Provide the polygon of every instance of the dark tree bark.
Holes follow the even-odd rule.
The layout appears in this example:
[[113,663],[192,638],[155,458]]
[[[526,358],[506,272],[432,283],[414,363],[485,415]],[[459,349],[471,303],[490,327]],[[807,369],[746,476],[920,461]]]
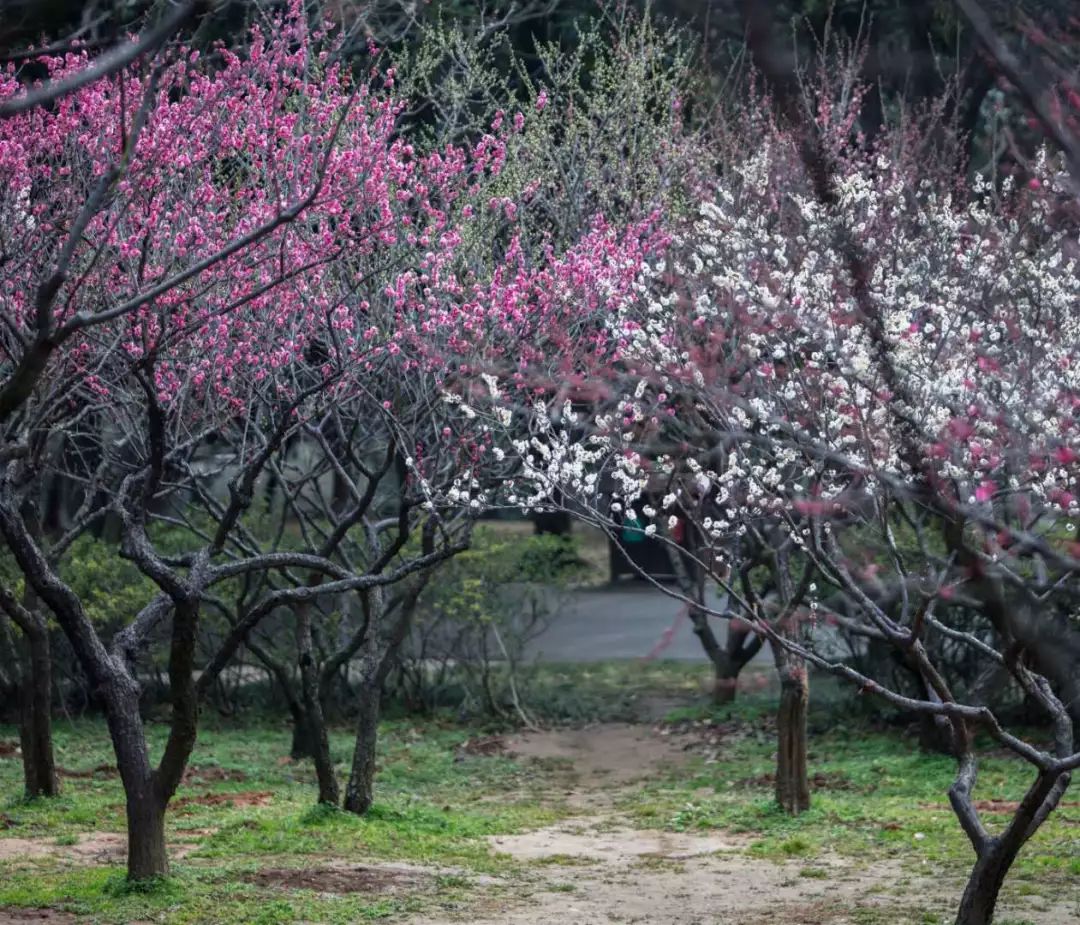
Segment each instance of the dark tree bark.
[[14,716],[13,708],[17,707],[19,700],[19,691],[21,682],[20,663],[21,659],[17,649],[10,621],[5,612],[0,607],[0,705],[0,720],[5,721]]
[[774,657],[781,684],[781,695],[777,718],[777,737],[776,800],[787,813],[800,814],[810,807],[810,794],[807,757],[807,717],[809,698],[809,683],[805,664],[778,645],[773,644]]
[[52,738],[51,704],[52,688],[52,669],[48,626],[43,616],[35,608],[32,594],[27,595],[26,603],[21,603],[6,589],[0,589],[0,610],[20,628],[23,639],[22,652],[14,668],[19,708],[20,745],[24,772],[24,788],[27,799],[56,796],[59,792]]
[[725,652],[725,657],[719,662],[714,664],[714,674],[713,699],[715,704],[720,705],[734,703],[736,699],[738,679],[741,668],[728,659]]
[[734,702],[736,698],[738,681],[742,671],[760,650],[764,641],[763,637],[754,633],[741,621],[729,620],[724,647],[713,662],[715,675],[714,700],[718,704]]
[[715,703],[726,703],[734,701],[738,673],[739,669],[732,665],[724,648],[722,648],[710,624],[707,610],[699,602],[688,606],[688,613],[693,629],[713,667],[714,675],[713,695]]
[[292,739],[290,749],[290,757],[296,761],[315,758],[318,738],[302,701],[302,696],[297,696],[289,673],[284,663],[266,651],[263,646],[248,638],[246,642],[247,647],[273,677],[285,698],[292,722]]
[[317,736],[307,715],[298,704],[295,710],[290,707],[292,722],[292,736],[290,750],[290,756],[292,760],[297,761],[308,759],[314,759],[317,748]]
[[[666,549],[672,569],[679,581],[684,595],[689,599],[688,614],[693,630],[713,668],[713,699],[716,704],[732,703],[736,698],[738,679],[743,669],[762,647],[765,638],[756,634],[742,621],[728,620],[725,643],[721,645],[709,619],[709,609],[706,605],[707,574],[703,568],[674,544],[667,544]],[[686,547],[692,553],[698,544],[696,531],[687,525]]]
[[297,626],[297,639],[303,710],[311,741],[318,785],[318,802],[337,806],[339,799],[339,787],[331,755],[327,730],[320,695],[319,674],[313,643],[311,609],[304,603],[298,607],[296,612]]
[[27,669],[23,671],[20,693],[20,740],[24,771],[25,790],[27,798],[50,797],[59,795],[59,783],[56,771],[52,735],[51,698],[51,662],[49,638],[47,627],[42,620],[26,638]]
[[954,753],[950,731],[947,725],[941,722],[939,717],[921,714],[918,723],[919,729],[918,742],[920,751],[929,754],[937,754],[950,755]]
[[139,710],[139,689],[135,682],[127,678],[115,677],[107,681],[101,691],[106,704],[107,719],[121,780],[124,785],[128,842],[128,877],[135,882],[168,875],[169,869],[165,843],[164,821],[165,801],[158,787],[151,764],[143,725]]
[[318,785],[318,801],[336,806],[339,798],[339,787],[330,749],[324,714],[317,698],[311,699],[304,697],[309,706],[309,721],[314,749],[314,760]]
[[[956,925],[991,925],[1002,885],[1010,869],[1021,849],[1060,802],[1070,782],[1070,775],[1042,771],[1028,791],[1006,829],[997,837],[990,837],[977,821],[970,824],[978,829],[975,841],[977,859],[968,880],[957,915]],[[970,802],[970,794],[964,792],[959,801],[960,813],[973,820],[977,818]],[[959,802],[954,798],[954,809]]]
[[[372,802],[380,695],[385,678],[408,632],[418,598],[429,576],[426,566],[408,591],[388,604],[378,586],[359,593],[365,616],[346,641],[328,656],[315,643],[313,619],[316,613],[307,600],[295,608],[296,622],[295,638],[299,668],[299,685],[280,659],[249,637],[246,646],[275,677],[285,696],[293,722],[292,757],[296,759],[311,757],[315,763],[319,802],[337,805],[340,798],[339,783],[330,752],[324,706],[329,700],[331,688],[359,651],[359,708],[353,764],[343,805],[352,812],[365,813]],[[387,633],[384,626],[389,614],[397,610],[399,617]],[[215,662],[199,680],[203,684],[220,662]],[[429,542],[426,554],[432,554]]]
[[172,713],[169,734],[162,757],[155,770],[150,763],[147,744],[139,709],[139,684],[132,678],[116,671],[105,686],[105,698],[118,769],[125,789],[128,833],[128,878],[135,882],[169,875],[169,865],[166,850],[164,821],[166,808],[181,781],[197,736],[198,698],[193,674],[199,609],[197,600],[176,603],[173,613],[169,668]]
[[368,811],[374,802],[374,782],[376,770],[376,753],[380,707],[381,685],[378,680],[362,685],[360,693],[352,767],[344,798],[344,810],[361,815]]
[[[138,880],[168,875],[164,835],[164,810],[179,784],[196,737],[197,699],[193,674],[199,603],[198,582],[206,563],[198,559],[190,570],[194,582],[176,587],[177,599],[161,594],[117,637],[113,652],[106,649],[74,591],[59,576],[30,535],[16,505],[0,497],[0,530],[37,598],[56,616],[94,690],[103,702],[118,767],[125,792],[129,841],[128,878]],[[161,761],[156,769],[151,766],[146,738],[139,709],[140,688],[130,667],[141,641],[140,631],[171,614],[173,618],[169,668],[172,708],[170,731]]]
[[361,596],[367,615],[367,632],[360,661],[361,681],[353,761],[344,804],[345,810],[359,814],[365,814],[373,804],[381,694],[386,679],[409,632],[420,594],[430,575],[430,571],[418,580],[400,601],[401,610],[397,620],[387,638],[381,638],[377,628],[386,620],[386,601],[379,590]]
[[999,894],[1008,870],[1015,856],[1007,857],[1001,850],[991,850],[978,859],[969,877],[957,914],[956,925],[991,925]]
[[[1054,614],[1034,608],[1018,606],[1008,598],[1002,579],[975,570],[972,574],[979,579],[972,583],[971,590],[982,606],[982,612],[1003,640],[1003,645],[1020,644],[1033,661],[1038,673],[1049,679],[1060,693],[1074,725],[1080,721],[1080,672],[1076,671],[1077,659],[1080,655],[1080,636],[1069,622]],[[964,520],[957,518],[943,519],[942,533],[948,548],[962,567],[974,570],[978,567],[978,556],[970,547],[964,536]]]
[[128,879],[137,882],[168,876],[169,868],[165,835],[165,816],[166,804],[152,792],[144,794],[128,794],[126,803],[128,839]]
[[[945,716],[919,713],[919,746],[921,751],[932,754],[944,754],[959,758],[953,726]],[[905,664],[915,678],[926,700],[937,703],[941,703],[941,697],[931,684],[926,681],[920,668],[918,660],[909,652],[905,654]]]

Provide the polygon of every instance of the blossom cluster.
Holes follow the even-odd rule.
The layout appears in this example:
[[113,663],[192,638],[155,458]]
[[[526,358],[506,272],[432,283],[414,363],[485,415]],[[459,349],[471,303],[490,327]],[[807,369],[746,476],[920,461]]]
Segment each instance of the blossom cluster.
[[[926,483],[958,508],[1008,513],[1025,525],[1050,512],[1070,520],[1080,514],[1080,241],[1068,211],[1070,180],[1051,157],[1040,158],[1037,183],[995,190],[978,177],[963,189],[921,178],[880,151],[847,152],[834,181],[835,200],[826,204],[814,193],[793,140],[775,132],[754,154],[730,170],[696,218],[642,274],[635,295],[601,318],[601,350],[577,351],[576,360],[595,396],[586,426],[560,413],[554,399],[531,417],[535,432],[527,439],[507,433],[522,461],[529,504],[551,503],[558,493],[602,495],[607,515],[663,494],[663,509],[692,510],[704,533],[717,543],[744,533],[752,519],[777,516],[798,544],[804,538],[794,523],[807,514],[839,515],[873,491],[916,493]],[[650,507],[645,515],[662,527],[669,517]]]
[[[487,130],[458,143],[428,144],[402,124],[407,105],[392,67],[359,73],[342,62],[335,35],[311,30],[302,2],[297,1],[237,52],[220,46],[209,57],[187,49],[171,52],[154,69],[132,68],[88,84],[57,101],[0,122],[0,369],[4,379],[25,365],[40,341],[52,345],[30,429],[76,421],[97,440],[145,454],[146,402],[155,403],[178,454],[198,452],[194,435],[238,429],[237,446],[250,453],[250,427],[292,405],[297,422],[332,411],[365,452],[396,445],[427,504],[486,506],[511,463],[469,403],[497,371],[496,393],[527,404],[546,390],[531,373],[544,366],[550,380],[573,372],[572,356],[582,348],[604,355],[609,333],[593,319],[619,311],[664,240],[658,213],[633,223],[596,217],[560,243],[523,232],[548,160],[531,161],[528,135],[553,114],[545,94],[523,111],[498,112]],[[79,51],[40,60],[53,80],[87,67],[89,56]],[[0,77],[0,99],[24,92],[11,66]],[[37,300],[51,278],[56,284],[43,316]]]

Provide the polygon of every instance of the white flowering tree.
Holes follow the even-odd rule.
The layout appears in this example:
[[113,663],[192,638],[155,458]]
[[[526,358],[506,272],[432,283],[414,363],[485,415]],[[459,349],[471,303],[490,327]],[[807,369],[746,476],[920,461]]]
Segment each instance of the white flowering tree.
[[[822,106],[810,138],[760,119],[757,152],[723,179],[693,227],[673,237],[667,255],[639,280],[638,298],[623,300],[596,320],[599,332],[531,408],[503,403],[489,411],[521,464],[507,500],[531,506],[551,504],[559,492],[594,521],[615,530],[622,512],[646,496],[660,498],[647,531],[669,539],[680,524],[694,527],[694,565],[725,591],[731,610],[713,617],[737,615],[771,642],[782,681],[777,797],[794,812],[805,807],[805,663],[841,675],[898,707],[933,718],[948,733],[958,769],[949,798],[977,858],[958,916],[959,925],[989,923],[1002,881],[1023,844],[1055,808],[1080,760],[1066,703],[1075,703],[1080,549],[1074,539],[1080,493],[1080,278],[1070,179],[1056,159],[1044,154],[1023,189],[937,182],[918,167],[927,150],[907,131],[870,151],[849,140],[850,113]],[[1050,747],[1008,731],[990,705],[959,690],[939,657],[945,646],[963,646],[1045,711],[1053,735]],[[1030,764],[1034,780],[1012,819],[998,832],[986,829],[974,800],[979,731]],[[894,645],[919,682],[916,690],[895,689],[850,667],[830,652],[830,624]]]

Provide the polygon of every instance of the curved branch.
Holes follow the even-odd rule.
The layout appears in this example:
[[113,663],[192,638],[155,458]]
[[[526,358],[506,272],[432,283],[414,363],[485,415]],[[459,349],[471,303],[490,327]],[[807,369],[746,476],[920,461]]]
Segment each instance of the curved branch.
[[121,70],[142,56],[154,52],[170,38],[186,21],[200,11],[209,8],[208,0],[183,0],[156,25],[147,30],[134,41],[125,42],[97,58],[86,67],[61,79],[50,81],[35,89],[0,104],[0,118],[8,118],[35,108],[47,105],[64,96]]

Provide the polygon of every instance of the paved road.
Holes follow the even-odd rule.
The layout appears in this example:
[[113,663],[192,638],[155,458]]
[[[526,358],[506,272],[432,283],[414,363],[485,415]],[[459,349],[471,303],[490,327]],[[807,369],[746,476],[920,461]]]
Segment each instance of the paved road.
[[[625,581],[609,587],[572,592],[559,616],[527,649],[528,656],[546,661],[587,661],[640,658],[655,652],[656,658],[704,661],[705,655],[680,602],[661,591],[644,583]],[[722,641],[725,637],[727,622],[717,619],[714,623],[717,636]],[[770,662],[771,658],[766,648],[755,660]],[[709,602],[715,607],[721,606],[715,595]]]

